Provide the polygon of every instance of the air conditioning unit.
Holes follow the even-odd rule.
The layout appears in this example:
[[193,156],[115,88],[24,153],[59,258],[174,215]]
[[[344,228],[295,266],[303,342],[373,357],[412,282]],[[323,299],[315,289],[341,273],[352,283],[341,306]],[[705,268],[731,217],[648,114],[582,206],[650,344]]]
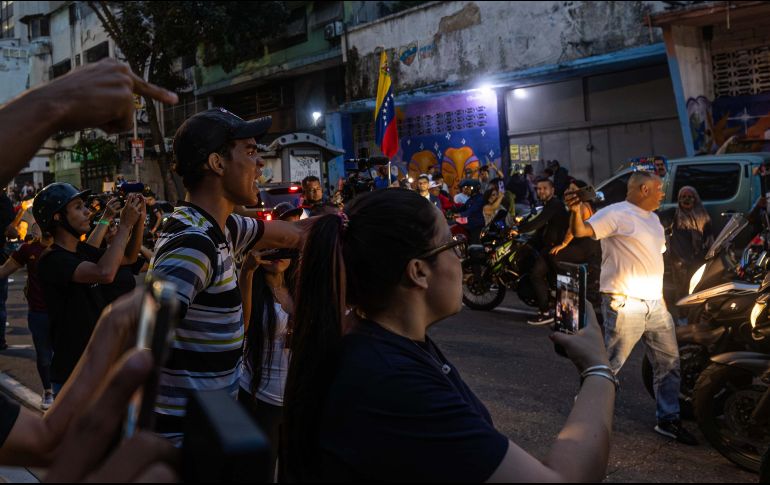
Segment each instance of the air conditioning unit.
[[324,28],[324,36],[325,40],[331,40],[340,37],[343,33],[344,27],[343,22],[339,21],[335,21],[326,25]]

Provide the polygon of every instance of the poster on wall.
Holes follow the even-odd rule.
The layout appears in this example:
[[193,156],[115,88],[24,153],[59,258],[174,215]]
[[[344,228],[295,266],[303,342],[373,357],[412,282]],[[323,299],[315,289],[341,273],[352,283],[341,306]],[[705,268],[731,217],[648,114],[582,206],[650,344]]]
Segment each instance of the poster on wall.
[[529,150],[530,160],[532,161],[536,161],[540,159],[539,146],[539,145],[534,144],[536,145],[529,145]]
[[519,145],[517,144],[511,144],[510,147],[510,159],[513,161],[519,161],[520,159],[519,149]]
[[520,151],[521,153],[520,157],[521,161],[530,161],[530,157],[529,146],[527,145],[520,145]]
[[312,175],[321,179],[321,169],[320,154],[316,151],[309,151],[293,150],[290,154],[290,180],[294,182],[300,182],[306,177]]
[[[442,97],[397,107],[397,118],[401,148],[392,160],[399,170],[399,177],[416,177],[421,174],[440,170],[452,195],[457,194],[459,182],[465,178],[478,178],[480,166],[493,163],[501,170],[501,154],[497,99],[495,92],[476,90],[465,93]],[[353,120],[353,139],[356,152],[361,148],[368,148],[371,155],[379,155],[380,151],[373,142],[373,126],[371,113],[362,113]]]

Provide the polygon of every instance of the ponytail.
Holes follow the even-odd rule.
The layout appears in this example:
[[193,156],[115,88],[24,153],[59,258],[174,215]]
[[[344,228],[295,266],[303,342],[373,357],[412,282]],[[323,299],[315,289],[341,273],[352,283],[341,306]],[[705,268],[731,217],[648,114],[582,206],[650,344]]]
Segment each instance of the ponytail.
[[306,240],[299,269],[299,278],[296,288],[296,297],[295,321],[292,338],[292,354],[285,390],[284,405],[286,456],[287,469],[297,475],[292,478],[302,481],[313,480],[314,472],[318,467],[317,439],[324,399],[334,375],[342,338],[342,319],[345,308],[345,272],[342,249],[343,219],[337,215],[326,215],[318,219],[313,225]]

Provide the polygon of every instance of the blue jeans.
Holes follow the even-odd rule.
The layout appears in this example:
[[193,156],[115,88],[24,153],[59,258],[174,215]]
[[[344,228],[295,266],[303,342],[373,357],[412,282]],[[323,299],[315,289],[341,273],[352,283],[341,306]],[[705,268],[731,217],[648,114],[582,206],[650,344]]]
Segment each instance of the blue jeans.
[[680,366],[677,342],[673,320],[667,309],[663,300],[645,300],[602,294],[602,311],[604,319],[606,345],[611,368],[617,375],[640,338],[644,342],[647,357],[652,364],[654,372],[654,388],[656,399],[656,413],[658,421],[674,421],[679,419]]
[[52,356],[52,351],[49,320],[47,312],[38,312],[28,311],[28,326],[33,338],[33,341],[36,353],[36,360],[37,368],[44,390],[51,390],[50,371]]

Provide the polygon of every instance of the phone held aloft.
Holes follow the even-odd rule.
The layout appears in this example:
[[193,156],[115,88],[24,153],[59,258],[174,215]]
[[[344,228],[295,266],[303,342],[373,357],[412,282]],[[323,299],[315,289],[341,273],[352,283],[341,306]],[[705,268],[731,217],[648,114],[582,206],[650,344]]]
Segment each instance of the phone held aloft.
[[[563,333],[574,334],[587,325],[586,310],[587,265],[583,264],[559,263],[557,270],[555,321],[555,330]],[[566,356],[564,350],[561,346],[555,345],[555,349],[558,354]]]
[[176,284],[148,276],[145,286],[145,291],[143,299],[137,336],[136,348],[150,350],[153,358],[153,370],[143,386],[133,396],[129,404],[123,434],[125,438],[129,438],[139,429],[152,430],[154,415],[153,411],[157,394],[160,369],[167,359],[170,343],[179,319],[179,307]]
[[259,258],[263,260],[270,261],[285,259],[295,259],[299,257],[299,250],[294,248],[280,248],[268,253],[263,253]]
[[575,193],[581,202],[589,202],[595,200],[597,196],[596,192],[593,186],[587,186],[578,189]]

